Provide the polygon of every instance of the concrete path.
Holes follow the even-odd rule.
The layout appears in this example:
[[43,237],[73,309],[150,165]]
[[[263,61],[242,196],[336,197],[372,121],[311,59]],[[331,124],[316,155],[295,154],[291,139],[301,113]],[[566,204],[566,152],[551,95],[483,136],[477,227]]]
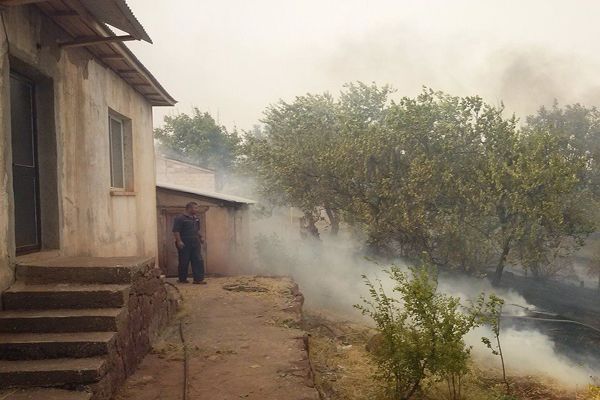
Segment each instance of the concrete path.
[[[183,296],[183,305],[180,316],[187,345],[189,377],[187,400],[279,399],[294,400],[318,400],[318,395],[313,385],[303,331],[296,329],[299,325],[302,298],[294,284],[286,279],[239,277],[208,279],[208,285],[176,284]],[[183,399],[183,352],[179,332],[179,319],[170,326],[163,339],[157,342],[152,353],[147,356],[135,374],[131,376],[114,399],[175,400]]]

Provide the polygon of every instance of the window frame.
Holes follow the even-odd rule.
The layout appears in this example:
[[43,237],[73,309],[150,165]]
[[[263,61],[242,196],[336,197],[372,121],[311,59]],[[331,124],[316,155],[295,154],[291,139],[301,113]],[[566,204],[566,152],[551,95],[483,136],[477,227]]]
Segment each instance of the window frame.
[[[136,195],[135,188],[135,156],[134,152],[135,148],[133,133],[133,124],[131,119],[109,107],[108,110],[108,116],[106,120],[108,124],[107,131],[109,138],[108,144],[109,148],[108,154],[109,160],[109,174],[108,182],[111,196],[132,196]],[[114,121],[120,125],[121,153],[121,158],[123,178],[123,187],[114,187],[113,172],[114,168],[113,161],[113,139],[111,129]]]
[[[125,147],[125,122],[123,118],[118,116],[111,112],[109,112],[108,119],[109,150],[110,166],[110,186],[111,190],[119,190],[124,191],[128,189],[128,185],[126,172]],[[122,186],[114,186],[114,180],[115,176],[114,171],[113,135],[113,121],[118,123],[120,126],[120,139],[121,161],[121,171]]]

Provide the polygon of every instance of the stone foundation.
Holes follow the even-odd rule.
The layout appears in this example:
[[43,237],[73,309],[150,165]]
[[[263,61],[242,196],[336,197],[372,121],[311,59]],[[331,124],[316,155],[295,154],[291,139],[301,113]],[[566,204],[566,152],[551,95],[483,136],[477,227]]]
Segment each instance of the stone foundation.
[[127,310],[123,319],[119,322],[117,338],[113,348],[109,353],[109,367],[107,375],[98,383],[91,387],[94,394],[92,400],[109,400],[125,379],[135,371],[138,365],[151,348],[152,343],[167,324],[176,311],[177,307],[177,301],[167,288],[161,276],[160,270],[152,260],[142,264],[132,272],[132,284],[126,306]]

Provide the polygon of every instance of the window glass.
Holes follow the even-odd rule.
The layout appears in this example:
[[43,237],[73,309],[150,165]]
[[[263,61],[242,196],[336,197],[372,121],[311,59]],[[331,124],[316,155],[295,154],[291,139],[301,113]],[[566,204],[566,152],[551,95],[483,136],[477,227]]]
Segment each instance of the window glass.
[[123,136],[123,122],[113,117],[109,117],[110,137],[111,174],[111,186],[115,188],[125,188],[124,175],[124,159]]
[[34,162],[33,123],[33,86],[29,83],[20,79],[11,76],[10,82],[11,100],[11,122],[13,150],[13,163],[18,165],[34,167]]

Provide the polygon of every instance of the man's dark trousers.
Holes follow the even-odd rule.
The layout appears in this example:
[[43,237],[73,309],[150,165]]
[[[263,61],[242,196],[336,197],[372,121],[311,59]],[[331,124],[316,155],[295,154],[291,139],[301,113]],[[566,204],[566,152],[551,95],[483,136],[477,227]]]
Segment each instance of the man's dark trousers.
[[204,263],[200,253],[201,247],[198,239],[187,240],[183,239],[184,245],[182,249],[178,249],[179,266],[178,264],[179,281],[184,281],[187,279],[188,271],[188,267],[191,261],[193,278],[195,282],[204,280]]

